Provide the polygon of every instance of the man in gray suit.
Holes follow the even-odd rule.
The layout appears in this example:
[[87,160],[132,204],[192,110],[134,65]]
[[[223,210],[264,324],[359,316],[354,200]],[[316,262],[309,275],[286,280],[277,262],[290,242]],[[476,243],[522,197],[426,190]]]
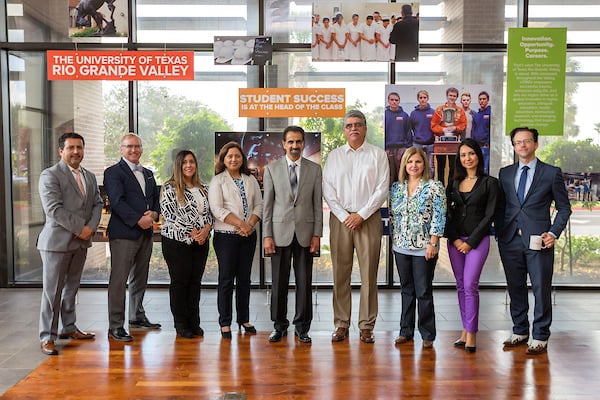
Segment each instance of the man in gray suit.
[[[48,355],[58,355],[55,343],[56,338],[91,339],[95,337],[94,333],[80,331],[76,326],[75,302],[88,249],[91,245],[91,239],[99,223],[103,204],[94,174],[79,165],[84,157],[84,138],[76,133],[65,133],[58,140],[61,159],[57,164],[41,172],[39,183],[39,191],[46,220],[37,242],[43,265],[43,290],[41,303],[39,329],[42,352]],[[62,333],[58,336],[59,314],[62,321]]]
[[319,251],[323,225],[322,196],[322,173],[319,165],[301,156],[305,147],[304,130],[297,126],[289,126],[284,130],[283,145],[286,156],[269,164],[265,169],[263,181],[264,188],[263,221],[264,251],[266,255],[271,257],[273,283],[272,288],[271,318],[274,323],[274,329],[269,338],[269,342],[278,342],[286,335],[289,324],[287,317],[287,301],[290,270],[293,258],[296,289],[296,309],[293,321],[295,328],[295,335],[304,344],[312,341],[308,333],[312,319],[312,302],[311,291],[313,258],[311,254]]

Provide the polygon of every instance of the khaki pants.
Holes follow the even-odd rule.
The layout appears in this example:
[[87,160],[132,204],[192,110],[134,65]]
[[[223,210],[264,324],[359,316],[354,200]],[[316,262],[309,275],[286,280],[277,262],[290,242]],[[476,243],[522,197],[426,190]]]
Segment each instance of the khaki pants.
[[373,329],[375,324],[378,311],[377,290],[377,274],[380,256],[382,231],[381,213],[377,212],[363,222],[361,229],[357,231],[350,230],[331,213],[330,220],[330,239],[334,281],[333,292],[333,299],[334,321],[335,327],[349,327],[351,312],[351,277],[355,248],[357,254],[360,271],[361,283],[358,328],[363,329]]

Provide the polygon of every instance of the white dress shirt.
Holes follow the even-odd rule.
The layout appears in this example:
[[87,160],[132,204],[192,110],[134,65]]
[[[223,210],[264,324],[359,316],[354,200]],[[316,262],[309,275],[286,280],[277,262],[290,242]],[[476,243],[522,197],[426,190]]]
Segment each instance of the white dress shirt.
[[139,184],[145,196],[145,177],[142,171],[138,169],[144,167],[140,164],[135,164],[124,158],[123,159],[128,165],[131,169]]
[[331,210],[338,219],[343,222],[351,213],[356,212],[365,220],[378,211],[388,196],[389,186],[389,163],[384,150],[366,142],[359,148],[354,150],[347,144],[335,149],[330,152],[325,165],[323,175],[323,196]]

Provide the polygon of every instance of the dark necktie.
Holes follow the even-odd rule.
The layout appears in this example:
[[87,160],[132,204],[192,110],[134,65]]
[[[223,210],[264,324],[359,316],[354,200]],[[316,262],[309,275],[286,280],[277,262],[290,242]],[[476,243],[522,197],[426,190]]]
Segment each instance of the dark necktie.
[[522,170],[521,175],[519,181],[517,192],[518,198],[521,204],[523,203],[525,195],[525,191],[527,178],[527,173],[529,169],[528,165],[521,168],[523,169]]
[[296,165],[297,164],[293,163],[290,166],[290,182],[293,195],[296,196],[297,184],[298,183],[296,171]]

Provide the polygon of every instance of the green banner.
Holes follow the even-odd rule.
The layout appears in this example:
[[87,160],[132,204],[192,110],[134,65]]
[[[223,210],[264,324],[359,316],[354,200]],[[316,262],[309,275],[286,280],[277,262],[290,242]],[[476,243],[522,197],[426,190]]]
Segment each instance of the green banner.
[[506,130],[508,134],[512,128],[525,126],[538,129],[540,135],[562,136],[564,132],[564,106],[566,51],[566,28],[509,28],[508,39]]

